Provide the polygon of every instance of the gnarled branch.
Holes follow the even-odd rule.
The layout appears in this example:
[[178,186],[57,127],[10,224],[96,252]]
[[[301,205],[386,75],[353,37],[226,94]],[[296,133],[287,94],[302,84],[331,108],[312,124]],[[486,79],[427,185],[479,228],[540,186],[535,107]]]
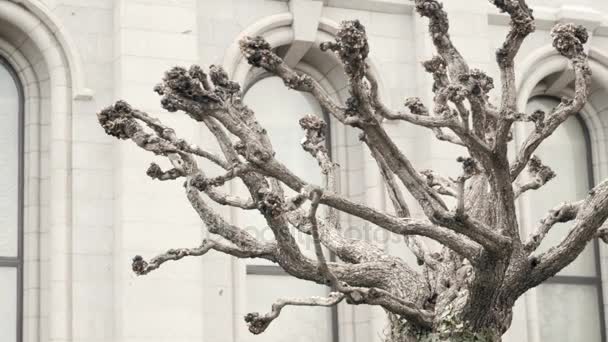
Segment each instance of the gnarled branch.
[[247,314],[244,318],[248,325],[250,332],[254,334],[260,334],[266,330],[272,321],[278,318],[283,308],[287,306],[312,306],[329,307],[337,305],[345,298],[344,294],[336,292],[331,292],[328,297],[291,298],[285,298],[277,300],[272,306],[272,310],[269,313],[262,315],[256,312]]
[[556,223],[562,223],[574,220],[576,217],[582,204],[582,200],[581,202],[569,203],[563,203],[549,211],[549,213],[539,222],[541,223],[531,235],[524,245],[524,249],[527,253],[531,253],[538,248],[544,238]]
[[240,258],[262,258],[273,261],[276,250],[276,245],[271,243],[261,244],[255,248],[243,249],[216,241],[208,239],[204,239],[200,246],[193,248],[186,248],[170,249],[166,252],[156,256],[148,261],[138,255],[133,258],[132,269],[137,275],[145,275],[157,269],[163,264],[168,261],[176,261],[185,257],[202,256],[211,250],[213,250]]
[[524,291],[541,283],[558,272],[572,262],[584,249],[589,241],[593,239],[602,225],[608,217],[608,181],[604,181],[591,190],[588,197],[580,203],[573,227],[564,239],[558,245],[539,255],[529,257],[530,272],[526,273],[525,277],[519,278],[519,290]]
[[530,190],[537,190],[551,180],[556,176],[555,172],[549,167],[543,164],[541,160],[536,156],[532,156],[528,163],[528,172],[532,179],[532,180],[523,184],[517,185],[514,190],[514,194],[515,198],[519,197],[523,193]]
[[562,55],[570,60],[574,68],[575,80],[575,94],[573,99],[562,99],[562,102],[548,116],[538,119],[542,122],[537,123],[537,129],[532,132],[523,143],[510,170],[511,178],[513,181],[519,175],[538,146],[548,137],[567,119],[581,110],[586,102],[590,91],[591,72],[589,67],[586,53],[584,51],[583,44],[587,42],[588,36],[584,27],[571,24],[558,24],[552,29],[553,45]]

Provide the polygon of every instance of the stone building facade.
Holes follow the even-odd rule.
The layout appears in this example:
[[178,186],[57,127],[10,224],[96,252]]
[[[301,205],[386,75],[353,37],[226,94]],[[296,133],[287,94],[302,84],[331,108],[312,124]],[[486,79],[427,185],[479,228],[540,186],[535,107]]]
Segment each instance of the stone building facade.
[[[376,308],[340,306],[336,309],[289,309],[264,336],[250,336],[241,317],[249,311],[266,311],[279,295],[323,294],[327,289],[288,278],[271,265],[214,254],[173,263],[145,277],[137,277],[130,271],[130,259],[138,253],[149,257],[170,248],[196,246],[206,233],[188,202],[179,183],[155,182],[145,176],[146,167],[154,158],[132,145],[109,138],[98,125],[95,112],[121,98],[174,126],[180,135],[211,149],[216,148],[210,134],[184,117],[163,112],[152,89],[168,68],[175,65],[220,64],[247,90],[245,98],[279,142],[278,154],[314,180],[304,156],[296,153],[301,136],[293,126],[299,115],[310,112],[322,115],[314,99],[285,89],[275,79],[250,68],[240,55],[237,42],[242,35],[263,35],[292,66],[316,78],[333,97],[344,102],[349,90],[337,59],[319,50],[319,43],[332,39],[341,20],[358,19],[366,26],[371,48],[370,65],[381,82],[381,97],[393,108],[401,107],[405,97],[418,96],[430,103],[432,81],[418,65],[434,53],[424,20],[416,16],[409,0],[0,0],[0,115],[4,120],[0,149],[2,174],[9,176],[0,183],[0,211],[4,217],[0,235],[0,340],[10,342],[162,342],[329,341],[352,342],[379,341],[384,326],[383,313]],[[527,0],[534,7],[538,30],[523,45],[517,68],[520,110],[546,108],[571,91],[572,78],[568,63],[551,48],[549,30],[556,22],[571,21],[585,25],[592,34],[588,48],[594,76],[591,100],[576,120],[572,118],[540,152],[559,176],[541,192],[522,197],[518,205],[523,236],[551,206],[585,195],[590,185],[608,176],[608,2],[604,0]],[[550,282],[532,291],[519,301],[506,341],[606,341],[605,307],[608,288],[608,255],[604,246],[591,245],[582,258]],[[450,14],[452,39],[474,67],[486,70],[498,81],[494,52],[507,32],[507,19],[485,0],[444,0]],[[379,208],[389,208],[375,163],[359,143],[357,131],[330,122],[332,157],[341,165],[340,190],[344,195]],[[386,123],[392,135],[419,169],[432,168],[448,176],[456,172],[455,157],[464,152],[450,145],[436,142],[428,132],[405,124]],[[371,239],[396,255],[412,260],[399,240],[345,216],[342,223],[353,234]],[[231,221],[265,234],[253,218],[235,211],[219,208]],[[521,142],[528,128],[521,125],[514,133],[514,144]],[[549,239],[557,243],[566,228]]]

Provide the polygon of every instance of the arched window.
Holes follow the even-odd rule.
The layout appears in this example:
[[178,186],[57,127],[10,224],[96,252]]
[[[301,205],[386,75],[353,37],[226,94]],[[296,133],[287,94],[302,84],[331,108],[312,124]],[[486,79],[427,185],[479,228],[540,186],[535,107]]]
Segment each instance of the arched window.
[[[557,275],[538,287],[539,328],[541,340],[554,342],[581,341],[605,341],[599,251],[597,241],[589,244],[577,259]],[[564,201],[575,201],[585,197],[593,184],[590,139],[586,126],[580,117],[574,116],[563,123],[539,148],[536,154],[557,173],[557,178],[539,190],[528,193],[532,218],[531,222],[537,222],[553,207]],[[547,236],[539,248],[538,252],[543,252],[559,243],[572,227],[572,222],[556,225]],[[560,101],[551,97],[534,97],[529,101],[527,110],[528,114],[539,109],[549,113]]]
[[[255,111],[257,119],[267,131],[276,153],[276,158],[301,177],[312,184],[322,185],[322,181],[317,161],[299,146],[304,134],[298,123],[299,119],[307,114],[323,115],[322,109],[312,95],[288,89],[279,77],[268,77],[259,80],[248,89],[243,101]],[[246,307],[248,312],[267,312],[278,298],[289,297],[325,296],[331,291],[328,287],[297,279],[287,275],[280,267],[264,261],[254,260],[247,264],[247,284]],[[327,342],[337,341],[336,309],[303,307],[294,307],[290,309],[290,318],[274,322],[262,336],[246,335],[246,341],[278,342],[283,341],[302,342],[306,341]],[[263,218],[257,213],[239,213],[240,226],[247,226],[248,231],[263,240],[273,240],[273,235]],[[304,253],[314,258],[314,247],[311,238],[294,230],[293,234]],[[329,124],[328,118],[324,120]]]
[[23,176],[23,124],[21,87],[14,71],[4,59],[0,58],[0,180],[0,330],[2,337],[2,341],[13,342],[21,342],[23,252],[22,248],[23,234],[22,224],[23,200]]

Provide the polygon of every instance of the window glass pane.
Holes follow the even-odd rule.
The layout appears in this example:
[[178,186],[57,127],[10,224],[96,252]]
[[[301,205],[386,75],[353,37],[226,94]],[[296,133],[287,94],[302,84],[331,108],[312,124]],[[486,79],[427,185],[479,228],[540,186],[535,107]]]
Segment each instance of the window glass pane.
[[502,337],[502,342],[519,342],[528,341],[528,330],[529,318],[527,314],[527,310],[526,303],[527,299],[522,296],[516,301],[513,309],[513,313],[511,325],[507,331]]
[[0,267],[0,340],[8,342],[16,341],[17,311],[16,313],[17,303],[17,269],[12,267]]
[[[317,101],[310,94],[288,89],[279,77],[268,77],[257,82],[249,89],[244,97],[244,102],[254,111],[259,122],[267,131],[276,153],[276,158],[283,163],[297,175],[305,180],[314,184],[321,185],[322,180],[316,160],[301,148],[300,143],[305,134],[299,125],[299,119],[308,114],[312,114],[323,117],[323,112]],[[238,226],[247,227],[248,231],[260,239],[267,240],[274,240],[274,236],[261,215],[256,211],[245,212],[239,211],[238,218]],[[310,237],[293,229],[292,232],[304,253],[314,258],[314,245]],[[243,196],[248,196],[247,190],[241,183],[237,192]],[[263,264],[268,263],[262,260],[252,260],[248,263]],[[292,190],[286,188],[286,193],[295,194]]]
[[[273,321],[265,332],[259,335],[246,334],[245,342],[283,342],[287,341],[292,342],[332,342],[332,323],[331,308],[321,307],[300,307],[290,306],[283,309],[280,317]],[[279,298],[302,298],[314,296],[327,296],[328,288],[320,285],[286,276],[252,275],[247,275],[247,312],[270,313],[272,304]]]
[[[589,176],[587,152],[587,147],[585,139],[585,132],[582,125],[576,117],[571,117],[558,128],[539,148],[536,154],[542,159],[543,163],[551,167],[556,172],[557,177],[538,190],[529,192],[523,196],[529,196],[533,226],[529,229],[534,229],[539,220],[545,216],[550,209],[566,201],[576,201],[587,196],[589,188]],[[596,269],[594,245],[590,243],[577,259],[560,273],[560,275],[595,276]],[[562,224],[558,224],[554,226],[541,245],[538,252],[542,252],[559,243],[567,234],[572,226],[572,222]],[[529,103],[527,111],[529,114],[535,110],[540,109],[548,113],[559,103],[555,100],[550,98],[535,98]]]
[[19,170],[18,161],[18,148],[19,136],[18,132],[19,124],[19,98],[16,86],[11,76],[6,68],[0,64],[0,123],[0,158],[0,191],[0,256],[17,256],[18,208],[18,174]]
[[597,288],[591,285],[545,284],[538,287],[538,295],[541,341],[561,342],[584,341],[601,341],[599,308],[599,304],[597,296]]
[[317,184],[321,184],[321,178],[316,160],[301,148],[300,144],[305,132],[299,127],[299,119],[308,114],[313,114],[323,118],[322,109],[314,97],[310,94],[289,89],[285,86],[279,77],[269,77],[256,82],[247,92],[243,100],[254,111],[259,122],[267,131],[276,152],[276,158],[287,166],[305,180]]

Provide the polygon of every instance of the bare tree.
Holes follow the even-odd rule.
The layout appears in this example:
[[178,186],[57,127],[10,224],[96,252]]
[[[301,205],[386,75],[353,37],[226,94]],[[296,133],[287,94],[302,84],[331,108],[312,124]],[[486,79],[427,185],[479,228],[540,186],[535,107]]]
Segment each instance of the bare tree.
[[[573,261],[593,238],[607,239],[607,233],[600,227],[608,216],[608,182],[600,183],[580,202],[562,204],[551,211],[529,238],[521,237],[514,201],[526,191],[538,189],[556,175],[532,154],[563,122],[581,110],[588,97],[591,72],[583,46],[589,37],[582,26],[560,23],[552,29],[553,47],[572,63],[575,80],[575,96],[564,100],[549,113],[520,113],[516,105],[515,57],[525,38],[535,29],[532,11],[523,0],[490,0],[501,11],[510,15],[510,30],[496,54],[501,80],[501,103],[491,104],[488,94],[493,88],[493,80],[480,70],[470,68],[450,39],[448,17],[441,3],[435,0],[415,0],[415,10],[429,21],[429,30],[437,55],[422,65],[433,77],[434,104],[429,109],[418,97],[406,100],[407,110],[393,111],[379,99],[378,83],[366,64],[369,48],[364,27],[357,21],[343,22],[334,42],[323,43],[320,48],[338,54],[349,82],[350,96],[346,104],[336,103],[312,77],[292,70],[262,37],[244,38],[239,45],[249,63],[281,78],[287,87],[312,94],[329,114],[342,124],[359,129],[362,141],[376,160],[396,214],[385,213],[340,196],[335,189],[337,165],[331,162],[325,145],[326,125],[318,116],[308,115],[299,121],[305,135],[301,147],[317,160],[324,184],[309,184],[276,159],[269,136],[243,101],[241,89],[220,66],[210,66],[208,75],[198,66],[170,69],[155,90],[162,97],[161,106],[170,112],[181,111],[207,127],[221,147],[221,157],[183,140],[157,119],[120,101],[98,113],[99,121],[109,135],[134,141],[142,149],[168,158],[173,167],[165,171],[153,163],[146,174],[161,181],[183,180],[186,196],[212,235],[217,236],[194,248],[172,249],[147,261],[137,255],[133,261],[133,272],[144,276],[170,260],[203,255],[212,250],[241,258],[262,258],[277,264],[293,277],[330,286],[333,292],[326,298],[279,298],[268,313],[250,313],[244,318],[253,334],[263,333],[285,306],[331,306],[342,302],[381,306],[387,313],[390,325],[386,341],[498,341],[511,324],[513,304],[523,293],[547,280]],[[438,139],[465,147],[469,156],[457,159],[462,165],[462,175],[452,180],[431,171],[418,171],[383,128],[385,120],[403,121],[431,130]],[[420,261],[420,271],[366,241],[346,238],[338,228],[338,214],[354,216],[405,238],[405,243]],[[226,220],[213,209],[209,202],[260,212],[275,236],[272,242],[262,241]],[[542,253],[536,249],[555,223],[573,221],[571,230],[559,244]],[[507,152],[514,122],[528,122],[535,127],[510,161]],[[296,242],[290,226],[312,237],[317,258],[307,257]],[[222,192],[221,185],[239,179],[247,186],[248,194],[242,197]],[[412,218],[401,189],[406,188],[423,210],[426,218]],[[211,161],[225,172],[211,177],[198,165],[201,160]],[[442,244],[441,250],[429,250],[420,239],[421,235]],[[338,262],[329,262],[324,254],[324,248],[337,256]],[[517,179],[526,168],[530,175],[528,184]],[[455,198],[455,208],[446,206],[446,196]],[[326,206],[328,215],[318,214],[318,206]],[[285,195],[288,187],[295,195]]]

